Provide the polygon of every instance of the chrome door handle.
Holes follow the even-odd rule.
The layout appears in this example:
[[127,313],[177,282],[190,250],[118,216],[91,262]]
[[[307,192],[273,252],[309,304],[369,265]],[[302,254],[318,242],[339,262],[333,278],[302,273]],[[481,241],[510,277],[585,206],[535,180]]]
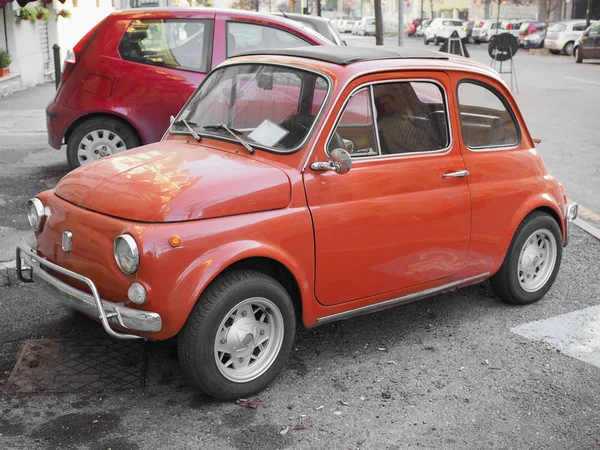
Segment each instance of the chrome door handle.
[[459,171],[445,174],[442,174],[442,178],[455,177],[464,177],[468,175],[469,175],[470,172],[467,170],[463,170]]

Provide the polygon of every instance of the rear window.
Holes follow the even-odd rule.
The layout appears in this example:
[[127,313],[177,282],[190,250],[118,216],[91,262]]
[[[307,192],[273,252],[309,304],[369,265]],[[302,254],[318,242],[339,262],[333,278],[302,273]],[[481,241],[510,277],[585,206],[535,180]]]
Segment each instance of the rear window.
[[186,70],[207,73],[210,67],[210,59],[212,44],[212,21],[188,19],[152,19],[148,20],[132,20],[118,46],[119,53],[123,59],[139,63]]
[[559,22],[550,26],[548,31],[553,32],[560,32],[565,30],[566,28],[566,24],[562,23]]
[[447,20],[442,22],[442,24],[445,26],[455,26],[462,27],[463,25],[461,21],[456,21]]

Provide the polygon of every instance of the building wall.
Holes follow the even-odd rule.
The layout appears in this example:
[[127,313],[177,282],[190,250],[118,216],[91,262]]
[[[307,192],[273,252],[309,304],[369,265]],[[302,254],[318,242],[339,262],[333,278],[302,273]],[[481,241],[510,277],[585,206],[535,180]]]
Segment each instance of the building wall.
[[[4,8],[4,12],[6,20],[6,32],[8,44],[8,50],[11,55],[11,63],[10,67],[11,73],[19,73],[21,76],[21,87],[28,87],[44,82],[43,58],[40,45],[40,38],[38,28],[36,21],[27,21],[16,18],[16,15],[19,8],[16,2],[7,4]],[[32,6],[36,6],[35,2]]]

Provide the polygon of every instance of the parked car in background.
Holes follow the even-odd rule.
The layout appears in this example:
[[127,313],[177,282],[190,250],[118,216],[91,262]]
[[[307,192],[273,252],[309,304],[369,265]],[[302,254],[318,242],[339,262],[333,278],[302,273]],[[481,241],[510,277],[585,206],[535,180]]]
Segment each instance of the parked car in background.
[[511,19],[509,20],[502,20],[500,27],[500,33],[504,33],[508,32],[517,38],[519,37],[519,31],[523,21],[518,19]]
[[[415,18],[417,19],[412,19],[411,21],[406,28],[407,37],[408,36],[415,36],[417,29],[421,23],[421,18]],[[423,20],[429,20],[424,18]]]
[[472,33],[474,26],[475,22],[473,21],[463,21],[463,26],[466,32],[466,35],[467,39],[470,39],[472,35]]
[[546,36],[546,31],[542,30],[543,31],[538,31],[530,34],[526,36],[523,40],[523,48],[527,49],[534,48],[543,48]]
[[461,39],[466,39],[466,31],[461,20],[455,19],[446,19],[438,18],[433,20],[425,30],[423,36],[424,43],[427,45],[431,42],[437,44],[450,37],[455,30]]
[[346,45],[335,27],[331,25],[331,19],[326,18],[313,15],[309,15],[301,14],[276,12],[272,14],[293,20],[302,24],[317,32],[337,45]]
[[[27,213],[36,237],[35,247],[17,246],[17,273],[22,281],[34,282],[52,293],[34,300],[40,319],[54,320],[51,298],[102,323],[104,330],[113,338],[163,340],[177,336],[177,353],[182,372],[193,386],[216,399],[246,398],[265,388],[280,372],[293,349],[297,324],[313,327],[388,308],[489,280],[493,290],[505,303],[523,305],[542,300],[556,280],[578,206],[569,203],[563,186],[547,171],[516,102],[500,75],[485,65],[453,55],[402,48],[399,52],[368,47],[307,47],[258,51],[226,61],[209,75],[179,113],[161,142],[116,155],[68,174],[53,188],[28,201]],[[378,321],[364,320],[360,327],[376,329]],[[353,352],[342,352],[351,365]],[[462,317],[465,327],[474,316]]]
[[361,20],[359,19],[354,22],[351,32],[352,35],[356,35],[358,34],[358,30],[361,23]]
[[358,26],[357,35],[362,36],[370,36],[368,35],[374,36],[376,31],[375,22],[375,16],[368,16],[362,18]]
[[353,29],[356,22],[356,20],[354,19],[347,19],[346,22],[343,33],[351,33]]
[[586,20],[568,20],[564,21],[558,22],[549,27],[545,41],[545,47],[555,54],[561,53],[572,55],[574,47],[575,41],[582,35],[586,28]]
[[429,19],[425,19],[417,28],[415,34],[416,37],[422,37],[425,29],[428,27],[431,22],[431,20]]
[[523,46],[524,42],[524,38],[529,35],[536,32],[543,31],[546,29],[546,23],[542,21],[526,21],[521,24],[519,31],[518,42],[519,46]]
[[577,39],[575,43],[574,50],[575,62],[580,63],[585,59],[600,59],[600,21],[595,23],[583,32],[582,36]]
[[489,19],[484,20],[476,21],[473,30],[471,38],[477,43],[486,43],[490,41],[494,37],[498,34],[501,24],[502,23],[495,20]]
[[288,47],[332,44],[332,42],[310,28],[289,19],[245,11],[207,9],[165,9],[153,8],[115,12],[96,25],[73,49],[66,58],[59,88],[46,109],[49,144],[58,150],[66,142],[68,164],[72,168],[87,164],[105,156],[159,140],[169,125],[169,116],[176,114],[194,90],[212,68],[236,53],[263,48]]

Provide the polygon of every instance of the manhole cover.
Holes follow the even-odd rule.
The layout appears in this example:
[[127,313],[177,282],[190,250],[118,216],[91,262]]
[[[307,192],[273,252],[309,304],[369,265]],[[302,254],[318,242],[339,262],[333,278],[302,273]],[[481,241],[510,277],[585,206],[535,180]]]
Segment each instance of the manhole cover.
[[42,339],[25,341],[18,356],[17,361],[3,390],[5,394],[17,393],[50,392],[66,393],[71,392],[88,392],[109,391],[144,388],[146,366],[146,348],[144,342],[119,341],[107,339],[85,340],[66,340]]

